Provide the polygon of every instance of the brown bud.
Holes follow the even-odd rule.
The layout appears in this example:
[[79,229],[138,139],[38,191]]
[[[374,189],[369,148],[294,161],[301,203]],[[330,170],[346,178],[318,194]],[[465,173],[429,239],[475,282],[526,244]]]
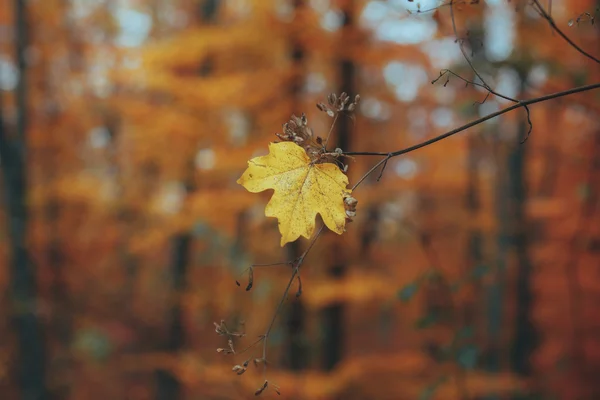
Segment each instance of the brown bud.
[[336,97],[335,93],[332,93],[328,95],[328,101],[330,105],[334,105],[335,104],[337,100],[337,95]]
[[267,387],[268,386],[268,382],[266,379],[264,383],[255,393],[256,396],[261,394]]

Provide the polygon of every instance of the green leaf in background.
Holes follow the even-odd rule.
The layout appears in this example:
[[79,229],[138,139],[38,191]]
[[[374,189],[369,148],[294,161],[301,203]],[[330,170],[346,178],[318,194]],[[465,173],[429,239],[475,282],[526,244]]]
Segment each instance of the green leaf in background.
[[108,336],[101,331],[93,328],[87,329],[88,328],[77,331],[74,347],[75,349],[88,356],[96,361],[103,361],[109,356],[112,350],[112,345]]
[[580,201],[584,201],[589,197],[591,193],[591,189],[589,184],[584,183],[577,186],[577,197],[578,197]]
[[474,329],[473,326],[465,326],[460,329],[456,334],[456,338],[459,339],[467,339],[473,337],[474,333]]
[[397,296],[400,300],[404,302],[408,302],[416,293],[418,290],[418,286],[415,282],[408,284],[398,291]]
[[425,329],[430,327],[436,323],[438,319],[436,315],[432,314],[428,314],[418,319],[415,324],[415,328],[418,329]]
[[436,391],[442,384],[446,382],[448,378],[446,376],[442,376],[439,378],[434,382],[426,386],[420,394],[419,396],[419,400],[428,400],[432,398]]
[[490,270],[489,266],[485,265],[478,265],[471,271],[471,275],[473,279],[480,279],[482,278],[490,272]]
[[457,361],[459,365],[461,365],[464,369],[468,369],[468,370],[472,369],[476,366],[479,352],[476,346],[472,345],[468,345],[461,348],[458,353],[457,357]]

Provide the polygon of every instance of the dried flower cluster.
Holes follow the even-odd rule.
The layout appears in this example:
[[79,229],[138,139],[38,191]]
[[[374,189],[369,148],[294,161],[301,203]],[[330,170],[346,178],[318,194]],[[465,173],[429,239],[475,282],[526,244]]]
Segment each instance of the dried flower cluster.
[[317,108],[322,111],[327,113],[327,115],[333,118],[339,113],[342,112],[353,113],[355,110],[360,100],[360,96],[356,95],[353,102],[350,102],[350,96],[344,92],[343,92],[338,96],[332,92],[328,97],[328,105],[321,103],[317,103]]
[[312,161],[316,161],[320,160],[320,156],[323,152],[322,139],[314,134],[311,128],[309,127],[306,115],[304,113],[299,117],[292,115],[289,121],[283,125],[283,133],[277,133],[276,136],[283,141],[291,141],[302,147]]
[[241,337],[245,336],[245,332],[236,332],[230,331],[226,325],[224,320],[221,320],[219,323],[214,322],[215,328],[215,332],[220,336],[227,336],[228,340],[228,348],[217,348],[217,353],[230,354],[236,354],[233,341],[233,337]]
[[[275,134],[280,140],[293,142],[302,147],[311,160],[316,163],[335,162],[343,152],[340,148],[336,148],[333,152],[329,152],[326,147],[330,132],[325,139],[314,134],[313,130],[308,125],[308,120],[304,113],[299,117],[292,115],[289,121],[283,125],[283,132]],[[322,111],[326,112],[329,117],[336,117],[340,113],[344,113],[352,118],[355,110],[360,100],[360,96],[357,94],[352,102],[347,94],[343,92],[338,96],[333,93],[328,96],[328,105],[321,103],[317,103],[317,108]],[[345,173],[346,168],[343,168]]]

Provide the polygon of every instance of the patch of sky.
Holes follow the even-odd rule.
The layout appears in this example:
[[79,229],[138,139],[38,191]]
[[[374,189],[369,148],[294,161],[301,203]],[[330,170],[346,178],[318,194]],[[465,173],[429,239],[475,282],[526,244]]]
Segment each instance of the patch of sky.
[[488,60],[496,62],[502,61],[508,58],[514,49],[515,31],[515,12],[511,4],[497,0],[487,2],[488,7],[486,8],[484,21],[485,27],[484,47]]
[[320,23],[322,28],[328,31],[333,32],[339,29],[343,25],[344,21],[344,17],[343,13],[339,10],[329,9],[331,10],[326,11],[321,18]]
[[395,94],[398,99],[405,102],[413,101],[417,96],[421,86],[428,82],[428,76],[423,68],[414,64],[392,61],[385,66],[383,72],[384,77],[388,85],[392,86]]
[[325,76],[319,72],[312,72],[308,74],[305,83],[305,91],[309,93],[320,93],[326,89],[327,83]]
[[[495,112],[499,110],[499,106],[497,101],[489,99],[484,103],[479,105],[478,110],[480,118],[481,117],[483,117],[487,115]],[[485,122],[487,124],[491,124],[495,123],[495,119],[493,118]]]
[[431,114],[431,118],[433,125],[439,128],[448,128],[454,124],[454,114],[451,108],[447,107],[437,107]]
[[432,67],[441,69],[446,68],[450,65],[454,65],[462,59],[462,55],[459,47],[452,36],[439,39],[434,39],[424,43],[422,49],[430,58]]
[[[360,18],[361,24],[373,31],[376,38],[383,41],[388,41],[400,44],[418,44],[433,38],[437,30],[437,24],[432,18],[432,14],[417,14],[409,15],[408,11],[415,12],[418,10],[411,5],[407,6],[406,3],[394,2],[399,4],[390,4],[393,2],[376,1],[370,1],[364,8]],[[422,3],[421,8],[426,8],[425,3],[436,3],[428,0]]]
[[532,67],[529,72],[527,79],[528,83],[532,86],[536,86],[538,87],[544,85],[548,78],[549,73],[547,66],[540,64]]
[[197,152],[195,159],[195,164],[198,169],[203,170],[209,170],[213,169],[216,163],[216,156],[213,150],[209,148],[201,149]]
[[418,166],[416,162],[410,158],[403,158],[397,162],[394,168],[395,173],[399,176],[403,178],[408,180],[414,178],[418,171]]
[[95,149],[100,149],[104,148],[108,146],[110,142],[110,132],[106,127],[102,126],[98,126],[91,129],[89,133],[89,142],[91,147]]
[[[518,74],[515,70],[511,68],[503,67],[498,70],[497,75],[497,82],[495,90],[499,93],[511,98],[515,98],[519,95],[520,78]],[[508,103],[509,101],[501,98],[497,98],[499,103]]]
[[369,118],[376,120],[383,121],[389,119],[391,115],[391,113],[389,105],[375,98],[371,97],[366,98],[361,100],[360,105],[360,110],[362,114]]
[[251,128],[249,119],[245,113],[239,109],[228,109],[225,113],[225,121],[227,125],[229,133],[229,137],[232,144],[237,145],[242,145],[246,144],[247,138]]
[[148,37],[152,24],[152,19],[148,14],[131,9],[123,8],[118,8],[115,12],[115,17],[119,25],[120,31],[115,41],[118,46],[127,47],[136,47],[141,45]]
[[19,80],[19,72],[12,61],[7,57],[3,55],[0,55],[0,90],[7,91],[13,90],[16,86]]

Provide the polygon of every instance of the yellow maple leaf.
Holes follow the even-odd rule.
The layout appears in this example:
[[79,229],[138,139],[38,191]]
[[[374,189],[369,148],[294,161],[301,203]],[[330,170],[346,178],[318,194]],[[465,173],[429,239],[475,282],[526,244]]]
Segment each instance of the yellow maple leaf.
[[336,165],[329,163],[313,164],[304,149],[292,142],[269,143],[269,154],[249,160],[247,169],[237,182],[251,192],[255,193],[274,188],[274,193],[265,210],[266,217],[277,217],[281,236],[281,246],[296,240],[300,235],[310,239],[314,231],[316,213],[320,214],[326,226],[331,230],[339,234],[343,233],[346,221],[346,215],[344,203],[344,195],[352,191],[346,188],[349,179]]

